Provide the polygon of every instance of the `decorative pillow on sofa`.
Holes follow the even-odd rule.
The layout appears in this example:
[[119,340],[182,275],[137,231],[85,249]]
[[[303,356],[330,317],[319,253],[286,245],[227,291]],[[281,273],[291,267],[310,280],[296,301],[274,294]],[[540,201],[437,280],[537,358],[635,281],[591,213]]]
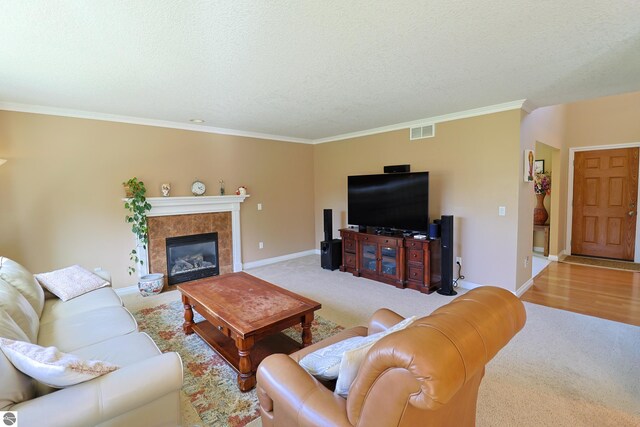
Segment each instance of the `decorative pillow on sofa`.
[[351,350],[373,345],[377,341],[384,336],[395,331],[405,327],[415,320],[415,316],[404,320],[384,331],[364,337],[359,336],[349,338],[319,349],[307,355],[300,360],[299,364],[312,375],[320,379],[327,380],[337,379],[344,353]]
[[18,370],[42,383],[53,387],[60,388],[77,384],[116,370],[120,367],[104,361],[92,360],[86,361],[74,355],[61,352],[54,347],[44,347],[26,342],[12,340],[0,337],[0,349]]
[[72,266],[51,272],[36,274],[35,276],[42,286],[54,294],[63,301],[66,301],[91,291],[102,287],[109,286],[109,282],[78,265]]
[[413,316],[400,322],[386,330],[371,336],[382,335],[375,340],[362,343],[358,346],[345,351],[340,362],[339,370],[334,393],[346,398],[351,385],[357,375],[358,371],[368,352],[375,343],[384,336],[388,335],[392,333],[406,328],[412,324],[415,320],[417,316]]

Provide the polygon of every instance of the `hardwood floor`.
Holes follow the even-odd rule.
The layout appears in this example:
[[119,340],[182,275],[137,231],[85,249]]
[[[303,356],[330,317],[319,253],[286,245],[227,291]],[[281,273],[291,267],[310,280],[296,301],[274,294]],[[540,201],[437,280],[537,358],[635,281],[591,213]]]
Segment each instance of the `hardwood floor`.
[[534,283],[530,289],[525,292],[521,299],[528,302],[630,324],[640,326],[640,272],[634,272],[617,270],[553,262],[534,278]]

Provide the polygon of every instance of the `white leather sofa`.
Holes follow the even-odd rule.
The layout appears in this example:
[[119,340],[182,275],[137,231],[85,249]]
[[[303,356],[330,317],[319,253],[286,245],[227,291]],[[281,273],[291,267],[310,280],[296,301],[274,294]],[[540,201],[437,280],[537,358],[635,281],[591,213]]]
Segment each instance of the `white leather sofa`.
[[111,287],[101,288],[64,302],[56,298],[46,299],[42,288],[31,273],[14,261],[0,256],[0,337],[34,343],[43,346],[56,346],[60,351],[88,359],[98,359],[119,365],[120,369],[89,381],[61,389],[53,389],[39,383],[16,369],[0,350],[0,411],[17,411],[19,425],[23,427],[36,426],[176,426],[180,424],[180,391],[183,379],[182,363],[177,353],[161,353],[148,334],[138,332],[136,321],[123,306],[121,300]]

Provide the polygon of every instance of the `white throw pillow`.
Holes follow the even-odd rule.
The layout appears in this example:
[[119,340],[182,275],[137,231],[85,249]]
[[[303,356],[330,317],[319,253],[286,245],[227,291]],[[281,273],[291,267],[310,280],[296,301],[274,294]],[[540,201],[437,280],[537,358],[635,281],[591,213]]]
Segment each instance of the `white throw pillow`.
[[109,282],[78,265],[72,266],[51,272],[36,274],[35,276],[42,286],[54,294],[63,301],[66,301],[91,291],[102,287],[109,286]]
[[360,347],[365,337],[355,336],[338,342],[315,351],[305,356],[299,361],[299,365],[301,366],[312,375],[318,378],[326,380],[331,380],[337,378],[340,364],[344,352],[352,348]]
[[320,379],[327,380],[337,379],[341,362],[346,351],[362,347],[370,344],[371,345],[387,334],[396,331],[398,327],[403,328],[405,324],[410,324],[415,318],[415,316],[404,320],[384,331],[363,337],[359,336],[349,338],[319,349],[307,355],[300,360],[299,364],[312,375]]
[[0,338],[0,349],[18,370],[42,383],[53,387],[60,388],[77,384],[116,370],[120,367],[107,362],[96,360],[84,360],[74,355],[61,352],[54,347],[44,347],[26,342]]
[[345,351],[342,357],[340,365],[335,389],[334,393],[346,398],[350,387],[356,376],[362,363],[371,347],[381,338],[392,333],[406,328],[412,324],[415,320],[417,316],[412,316],[383,331],[371,336],[379,336],[375,340],[362,343],[358,346]]

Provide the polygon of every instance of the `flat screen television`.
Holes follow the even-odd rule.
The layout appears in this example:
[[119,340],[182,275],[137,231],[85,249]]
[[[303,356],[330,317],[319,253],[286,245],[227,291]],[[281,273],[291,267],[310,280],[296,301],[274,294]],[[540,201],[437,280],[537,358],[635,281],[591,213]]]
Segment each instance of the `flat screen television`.
[[424,232],[428,231],[429,225],[428,211],[429,189],[429,172],[414,172],[412,173],[396,173],[369,175],[348,176],[348,223],[354,225]]

